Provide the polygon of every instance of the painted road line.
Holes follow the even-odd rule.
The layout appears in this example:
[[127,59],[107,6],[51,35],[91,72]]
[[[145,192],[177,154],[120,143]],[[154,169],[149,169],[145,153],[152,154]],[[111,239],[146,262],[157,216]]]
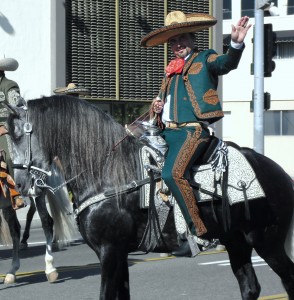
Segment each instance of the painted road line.
[[286,294],[278,294],[276,295],[266,296],[258,298],[258,300],[287,300],[288,298]]

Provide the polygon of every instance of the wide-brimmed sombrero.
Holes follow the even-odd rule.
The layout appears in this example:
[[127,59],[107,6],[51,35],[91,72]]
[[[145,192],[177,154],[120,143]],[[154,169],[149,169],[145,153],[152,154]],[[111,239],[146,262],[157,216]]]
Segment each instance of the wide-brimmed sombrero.
[[155,30],[151,32],[141,39],[141,46],[146,47],[151,47],[155,46],[160,45],[166,42],[172,37],[180,34],[193,32],[197,32],[208,28],[216,24],[217,20],[213,16],[206,14],[197,13],[191,14],[185,14],[180,11],[173,11],[166,16],[165,22],[165,26],[161,28]]
[[17,60],[13,58],[3,58],[1,59],[0,60],[0,70],[3,71],[15,71],[18,67],[19,65]]
[[57,94],[78,95],[89,95],[90,93],[89,89],[82,87],[80,87],[73,83],[69,83],[67,87],[59,87],[53,90],[54,93]]

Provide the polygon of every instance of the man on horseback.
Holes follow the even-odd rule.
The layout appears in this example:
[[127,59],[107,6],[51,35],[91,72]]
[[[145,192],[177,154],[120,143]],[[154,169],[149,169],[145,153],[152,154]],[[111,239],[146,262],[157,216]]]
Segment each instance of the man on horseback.
[[[236,26],[232,25],[231,44],[227,53],[219,56],[215,51],[211,49],[199,52],[194,46],[195,38],[193,33],[206,29],[216,24],[217,20],[212,16],[204,14],[185,14],[180,11],[173,11],[167,15],[164,27],[153,31],[144,37],[141,42],[142,47],[150,47],[160,45],[168,42],[175,56],[166,69],[159,94],[153,101],[151,105],[151,116],[160,127],[164,129],[162,134],[169,148],[162,173],[162,177],[177,201],[192,235],[203,236],[207,231],[206,227],[201,218],[194,193],[187,179],[191,166],[198,161],[208,148],[210,139],[209,125],[219,120],[224,116],[217,93],[218,76],[226,74],[237,67],[244,49],[244,39],[251,25],[248,25],[249,18],[245,16],[240,19]],[[185,251],[178,250],[181,255],[186,255]]]
[[[0,159],[1,164],[0,171],[1,174],[0,179],[1,187],[5,186],[4,181],[9,183],[10,195],[13,195],[12,204],[14,209],[17,209],[25,205],[24,201],[20,195],[15,189],[15,185],[13,180],[9,173],[12,169],[12,165],[11,160],[10,153],[12,153],[9,136],[7,134],[6,125],[6,121],[8,114],[6,108],[2,107],[0,109],[0,148],[1,152]],[[10,58],[4,58],[0,60],[0,101],[3,102],[4,101],[10,104],[17,105],[21,99],[20,94],[20,90],[18,85],[15,81],[8,79],[5,75],[5,71],[15,71],[18,67],[18,63],[16,59]],[[3,153],[5,153],[5,159]]]

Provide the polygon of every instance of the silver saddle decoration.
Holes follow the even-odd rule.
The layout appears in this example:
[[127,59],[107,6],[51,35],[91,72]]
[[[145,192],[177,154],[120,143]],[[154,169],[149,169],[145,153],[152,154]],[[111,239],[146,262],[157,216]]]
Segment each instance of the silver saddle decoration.
[[[196,241],[189,231],[186,222],[178,205],[173,196],[168,194],[168,188],[162,179],[161,181],[156,184],[155,197],[155,204],[159,213],[160,225],[162,229],[164,225],[171,205],[173,208],[176,230],[179,236],[184,236],[187,238],[193,257],[197,255],[200,251],[198,245],[199,241]],[[147,145],[142,147],[140,155],[141,163],[141,167],[143,179],[149,177],[148,173],[148,169],[151,168],[161,173],[164,163],[164,156],[167,150],[167,146],[165,140],[158,134],[158,130],[151,124],[147,122],[143,122],[144,134],[139,137],[141,140],[147,142]],[[149,208],[150,190],[150,185],[144,185],[141,189],[141,208]],[[166,204],[169,203],[169,206]]]
[[[143,208],[149,208],[149,214],[153,215],[157,220],[149,220],[148,225],[144,233],[144,237],[139,246],[139,248],[143,250],[152,251],[156,247],[157,243],[167,219],[170,209],[168,199],[163,199],[160,195],[160,191],[164,189],[163,185],[161,180],[155,182],[154,200],[154,204],[149,204],[150,198],[150,185],[148,184],[143,185],[140,190],[141,195],[140,198],[140,206]],[[152,147],[147,146],[143,146],[140,151],[141,167],[141,173],[142,179],[149,178],[149,172],[151,171],[154,173],[161,173],[163,160],[162,159],[162,154]],[[157,217],[154,215],[153,208],[152,210],[153,205],[155,206]]]
[[[228,174],[228,199],[230,206],[236,203],[245,201],[245,199],[250,200],[265,197],[265,194],[259,182],[253,169],[243,154],[235,148],[231,146],[227,146],[225,142],[221,141],[216,150],[207,164],[193,167],[194,176],[194,180],[200,187],[199,191],[197,191],[199,201],[208,201],[212,199],[212,194],[214,193],[220,197],[222,197],[222,189],[223,173],[226,172],[226,167]],[[215,188],[215,180],[217,184]]]

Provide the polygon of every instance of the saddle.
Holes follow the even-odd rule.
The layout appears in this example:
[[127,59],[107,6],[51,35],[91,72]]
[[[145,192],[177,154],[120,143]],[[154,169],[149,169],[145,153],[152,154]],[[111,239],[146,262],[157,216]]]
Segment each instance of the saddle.
[[15,187],[15,183],[13,179],[9,174],[7,169],[7,165],[4,158],[5,154],[5,152],[4,151],[0,151],[0,209],[7,208],[5,207],[12,206],[14,210],[24,207],[25,205],[24,201],[20,195],[20,193],[16,191]]
[[192,181],[189,183],[197,190],[196,197],[199,202],[216,200],[219,199],[224,199],[228,201],[229,205],[233,205],[237,203],[259,198],[266,196],[260,184],[252,167],[237,145],[233,143],[228,144],[215,137],[211,137],[211,141],[207,151],[201,160],[201,163],[192,167]]
[[[246,218],[250,218],[248,201],[266,196],[259,182],[253,169],[241,151],[240,147],[232,143],[227,143],[211,135],[208,147],[204,155],[200,159],[197,164],[191,168],[189,182],[194,191],[198,205],[202,205],[202,203],[219,201],[223,207],[223,215],[229,212],[228,206],[244,201]],[[154,129],[151,135],[145,135],[140,138],[147,144],[141,148],[141,173],[145,179],[149,174],[144,166],[149,165],[160,173],[164,163],[164,156],[167,149],[165,142],[160,135],[154,133]],[[156,186],[155,191],[151,191],[156,195],[157,207],[160,201],[168,201],[170,205],[174,207],[175,219],[177,230],[180,234],[186,231],[186,224],[177,203],[172,196],[168,194],[168,190],[163,181],[159,181]],[[150,190],[150,185],[144,185],[141,190],[141,208],[149,208]]]
[[[211,135],[208,148],[204,155],[200,159],[198,163],[192,167],[189,180],[190,184],[195,190],[196,198],[200,203],[202,202],[225,199],[232,205],[244,201],[265,197],[265,194],[260,184],[252,167],[237,145],[230,143],[229,145],[225,142]],[[141,161],[143,178],[148,177],[148,171],[143,167],[150,164],[160,173],[164,163],[164,156],[166,149],[163,147],[164,141],[160,136],[147,136],[148,145],[142,147],[141,152]],[[150,191],[148,185],[142,188],[141,207],[145,208],[149,206],[149,195]],[[166,193],[167,190],[163,182],[161,182],[160,192]],[[147,141],[145,136],[144,141]]]
[[[224,219],[228,220],[228,206],[243,201],[245,202],[246,214],[249,217],[249,211],[248,200],[266,196],[257,178],[253,169],[245,157],[237,146],[229,145],[216,137],[211,136],[208,148],[204,156],[202,156],[198,164],[192,167],[191,174],[190,183],[194,190],[197,201],[201,205],[202,202],[209,202],[213,203],[216,199],[221,200],[223,208]],[[143,238],[140,245],[147,250],[153,249],[156,245],[159,239],[170,209],[173,207],[176,229],[179,234],[184,234],[187,230],[187,225],[177,203],[165,184],[160,178],[167,146],[163,138],[159,135],[159,128],[147,122],[142,122],[142,126],[136,125],[136,131],[132,130],[130,133],[140,139],[143,144],[140,151],[140,169],[138,173],[140,177],[139,181],[149,183],[140,185],[140,205],[142,209],[149,208],[149,221]],[[154,181],[154,174],[158,175]]]

